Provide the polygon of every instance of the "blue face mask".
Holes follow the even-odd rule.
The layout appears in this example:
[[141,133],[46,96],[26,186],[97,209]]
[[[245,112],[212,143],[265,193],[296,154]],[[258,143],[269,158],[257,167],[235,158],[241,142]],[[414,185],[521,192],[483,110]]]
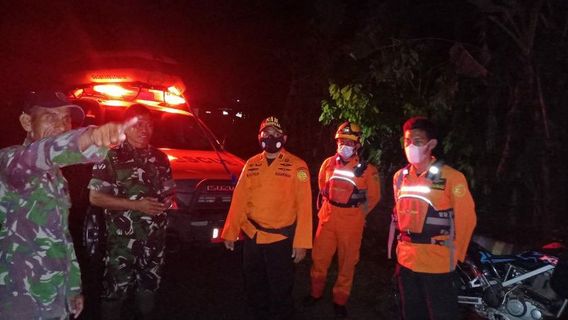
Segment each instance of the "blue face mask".
[[346,160],[352,157],[354,153],[355,147],[351,146],[343,145],[338,145],[337,152],[343,160]]

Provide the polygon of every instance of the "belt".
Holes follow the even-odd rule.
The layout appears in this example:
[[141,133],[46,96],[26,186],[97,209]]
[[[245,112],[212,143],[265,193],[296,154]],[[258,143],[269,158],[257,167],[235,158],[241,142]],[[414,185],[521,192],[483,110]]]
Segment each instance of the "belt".
[[431,244],[443,246],[447,244],[447,240],[436,240],[429,236],[421,234],[401,232],[398,236],[398,240],[404,242],[414,243],[421,244]]
[[287,226],[280,228],[267,228],[262,226],[257,222],[253,220],[250,218],[248,218],[248,221],[258,230],[268,233],[274,234],[278,234],[291,238],[293,237],[295,230],[296,222],[288,226]]
[[330,200],[327,201],[332,205],[336,207],[345,208],[355,208],[359,206],[359,203],[355,204],[346,204],[340,203]]

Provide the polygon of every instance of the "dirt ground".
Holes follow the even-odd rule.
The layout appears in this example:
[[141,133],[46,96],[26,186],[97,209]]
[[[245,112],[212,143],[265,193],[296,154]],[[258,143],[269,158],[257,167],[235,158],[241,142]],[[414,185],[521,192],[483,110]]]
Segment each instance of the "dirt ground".
[[[241,252],[238,247],[235,252],[227,251],[219,245],[209,247],[185,246],[177,252],[168,252],[163,284],[159,292],[157,310],[160,319],[249,319],[246,308],[241,267]],[[351,319],[394,319],[394,306],[390,280],[391,270],[374,262],[363,259],[358,266],[352,297],[348,305]],[[330,278],[324,299],[311,308],[303,309],[300,302],[309,293],[309,270],[311,262],[309,257],[297,265],[294,292],[294,297],[297,303],[296,319],[334,319],[330,293],[333,279],[338,274],[334,265],[330,271]],[[93,301],[96,297],[89,295],[90,302],[81,319],[98,319],[98,305]],[[384,272],[389,276],[380,276]]]
[[[159,292],[156,311],[159,319],[177,320],[194,319],[250,319],[246,307],[241,265],[242,254],[239,245],[234,252],[227,251],[221,244],[204,246],[174,243],[167,242],[171,251],[167,251],[164,279]],[[386,259],[386,244],[389,215],[384,210],[383,214],[374,214],[368,217],[361,249],[361,258],[357,268],[351,297],[347,306],[350,319],[398,319],[392,280],[394,262]],[[335,319],[331,302],[331,288],[337,275],[336,267],[333,263],[329,274],[324,299],[311,308],[303,308],[300,301],[309,293],[309,271],[311,260],[308,252],[307,258],[296,266],[296,274],[293,294],[296,304],[296,319]],[[88,265],[82,267],[85,278],[84,287],[87,294],[87,307],[80,320],[98,320],[100,307],[96,297],[97,286],[100,282],[96,275],[101,271]],[[479,320],[476,316],[462,309],[464,320]],[[132,319],[131,314],[127,311],[123,319]]]
[[[177,248],[167,253],[163,282],[159,292],[157,309],[158,319],[250,319],[246,307],[241,265],[241,251],[239,245],[234,252],[228,252],[221,244],[207,246],[189,245],[175,246],[170,244],[170,248]],[[391,278],[395,262],[386,259],[386,227],[377,228],[369,227],[365,231],[361,252],[361,259],[357,267],[351,299],[347,305],[350,319],[396,319],[396,308]],[[305,260],[297,265],[294,289],[294,298],[296,302],[296,319],[335,319],[331,299],[331,288],[337,275],[335,263],[330,270],[324,299],[311,308],[303,308],[300,301],[309,293],[309,271],[311,261],[309,253]],[[87,307],[80,319],[87,320],[99,319],[99,307],[96,297],[97,285],[100,281],[95,277],[101,271],[91,268],[84,271],[87,280],[84,284],[87,289]],[[382,225],[377,223],[380,217],[368,220],[371,225]]]

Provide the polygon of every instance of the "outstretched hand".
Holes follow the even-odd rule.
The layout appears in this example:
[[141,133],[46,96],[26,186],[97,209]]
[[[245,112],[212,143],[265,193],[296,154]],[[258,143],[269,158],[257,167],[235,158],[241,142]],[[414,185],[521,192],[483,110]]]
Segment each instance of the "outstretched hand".
[[105,124],[91,131],[91,139],[94,144],[98,146],[110,146],[121,142],[126,139],[125,130],[134,125],[138,122],[138,118],[134,117],[122,123],[115,123],[113,122]]
[[80,149],[83,150],[87,149],[91,145],[102,146],[107,147],[118,144],[126,139],[125,131],[130,127],[136,124],[138,121],[138,117],[134,117],[122,123],[110,122],[95,128],[89,130],[84,133],[80,140]]

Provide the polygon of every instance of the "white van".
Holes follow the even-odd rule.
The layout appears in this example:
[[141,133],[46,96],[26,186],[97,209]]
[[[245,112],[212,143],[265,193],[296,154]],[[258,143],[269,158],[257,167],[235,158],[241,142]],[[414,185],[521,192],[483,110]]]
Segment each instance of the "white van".
[[[187,101],[184,84],[180,77],[172,73],[176,65],[172,59],[157,58],[144,53],[134,52],[121,53],[99,54],[90,58],[90,62],[80,66],[79,71],[66,76],[70,97],[85,109],[86,119],[85,124],[99,124],[111,121],[121,121],[123,111],[132,104],[143,104],[151,110],[155,121],[154,135],[151,144],[166,153],[170,161],[176,185],[177,205],[168,212],[168,235],[181,242],[221,242],[220,232],[226,218],[235,184],[244,164],[243,160],[225,150],[205,124],[193,112]],[[90,255],[99,255],[102,231],[101,213],[91,208],[85,219],[83,243]]]

